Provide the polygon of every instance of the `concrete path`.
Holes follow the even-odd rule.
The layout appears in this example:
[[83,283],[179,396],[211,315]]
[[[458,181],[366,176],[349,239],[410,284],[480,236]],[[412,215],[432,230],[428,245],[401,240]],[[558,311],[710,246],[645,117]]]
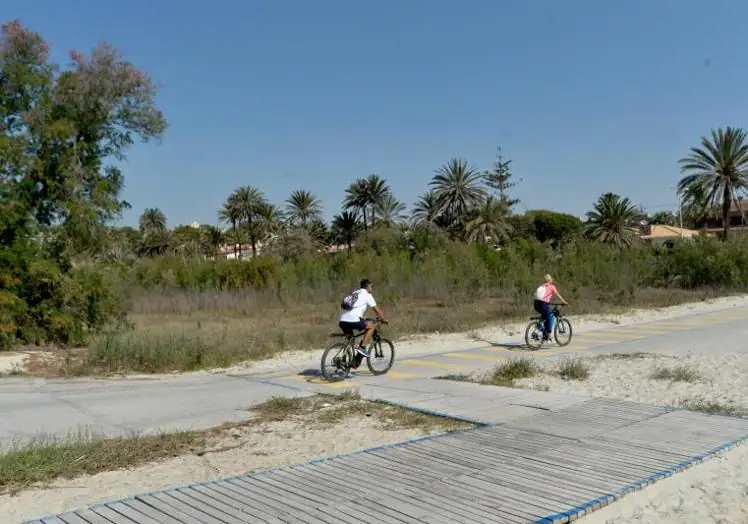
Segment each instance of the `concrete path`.
[[231,377],[224,375],[198,374],[159,379],[77,380],[36,380],[20,378],[0,379],[0,446],[42,435],[63,437],[85,430],[111,436],[139,432],[180,429],[199,429],[246,417],[246,408],[277,395],[305,395],[316,392],[356,388],[368,384],[384,388],[397,388],[399,384],[416,379],[470,372],[479,369],[488,369],[509,358],[523,356],[541,359],[606,352],[656,352],[685,353],[689,351],[720,353],[748,350],[741,341],[748,340],[748,308],[735,308],[705,314],[573,335],[572,344],[562,349],[554,346],[531,352],[524,350],[520,341],[515,345],[496,345],[488,341],[476,343],[476,349],[421,356],[414,358],[397,359],[393,368],[385,377],[367,377],[364,371],[356,379],[330,384],[319,378],[319,369],[303,370],[299,373],[273,374],[251,377]]

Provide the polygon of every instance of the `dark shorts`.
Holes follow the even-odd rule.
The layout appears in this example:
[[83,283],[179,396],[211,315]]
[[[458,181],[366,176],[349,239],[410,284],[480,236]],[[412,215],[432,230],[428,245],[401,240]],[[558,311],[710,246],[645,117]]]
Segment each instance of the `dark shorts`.
[[359,330],[361,331],[366,329],[367,325],[366,321],[362,318],[357,322],[347,322],[343,321],[339,322],[339,326],[343,333],[348,334],[352,334],[354,331]]

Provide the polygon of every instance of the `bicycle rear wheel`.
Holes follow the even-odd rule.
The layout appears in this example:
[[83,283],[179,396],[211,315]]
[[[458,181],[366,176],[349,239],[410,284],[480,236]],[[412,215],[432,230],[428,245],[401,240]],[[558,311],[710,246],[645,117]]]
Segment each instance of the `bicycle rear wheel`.
[[394,363],[395,353],[394,344],[390,341],[381,337],[380,339],[372,343],[367,360],[367,366],[373,375],[381,375],[387,373],[391,368]]
[[554,336],[556,343],[560,346],[564,346],[568,345],[571,341],[572,337],[572,327],[570,321],[564,318],[559,318],[561,319],[557,319],[556,324],[554,328]]
[[347,350],[349,343],[342,343],[338,342],[333,344],[326,349],[323,353],[321,361],[321,371],[324,378],[329,381],[338,381],[348,377],[351,366],[351,352]]
[[525,341],[528,349],[535,350],[539,349],[542,345],[543,341],[543,336],[544,334],[541,325],[542,321],[532,320],[526,327],[525,337]]

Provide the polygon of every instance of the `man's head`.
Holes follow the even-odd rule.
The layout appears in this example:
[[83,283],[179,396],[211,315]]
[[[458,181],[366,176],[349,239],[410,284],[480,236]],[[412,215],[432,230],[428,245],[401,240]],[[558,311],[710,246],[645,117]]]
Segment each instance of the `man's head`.
[[369,292],[373,291],[372,290],[372,284],[370,280],[365,278],[360,281],[360,288],[365,289]]
[[553,279],[551,275],[550,274],[546,274],[545,276],[544,274],[544,282],[548,284],[553,284]]

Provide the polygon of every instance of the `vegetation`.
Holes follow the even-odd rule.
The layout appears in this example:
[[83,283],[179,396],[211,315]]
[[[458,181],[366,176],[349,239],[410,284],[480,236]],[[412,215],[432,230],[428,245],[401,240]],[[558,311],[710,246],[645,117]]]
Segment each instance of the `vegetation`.
[[575,380],[579,381],[586,380],[590,375],[590,367],[580,358],[570,358],[564,360],[559,366],[556,373],[562,380]]
[[167,460],[178,455],[215,453],[237,448],[257,440],[259,433],[277,439],[272,424],[290,420],[308,427],[323,428],[333,426],[351,418],[370,417],[376,421],[378,427],[385,431],[416,429],[424,432],[441,431],[453,431],[471,428],[473,424],[438,416],[434,416],[398,407],[365,401],[355,393],[346,392],[340,395],[319,395],[301,398],[275,397],[250,409],[253,417],[244,422],[226,424],[204,431],[181,431],[156,435],[109,438],[93,437],[83,434],[59,441],[39,440],[6,449],[0,456],[0,493],[14,492],[38,483],[48,482],[61,478],[69,479],[124,468],[130,468],[156,461]]
[[685,365],[680,365],[673,368],[663,368],[665,367],[658,368],[652,373],[651,378],[658,380],[669,380],[672,382],[695,382],[700,379],[700,375],[698,371]]
[[[647,216],[624,197],[606,192],[593,205],[585,220],[546,209],[516,213],[512,164],[500,151],[492,168],[483,171],[463,158],[452,158],[436,169],[426,191],[408,213],[386,178],[374,173],[351,182],[338,213],[325,223],[323,204],[310,188],[294,189],[282,204],[270,203],[261,188],[244,184],[230,193],[216,215],[217,225],[171,226],[162,209],[145,209],[136,228],[115,226],[116,219],[131,205],[120,198],[125,176],[116,166],[136,140],[159,140],[168,124],[154,102],[156,90],[149,77],[107,44],[95,48],[89,56],[73,51],[67,71],[49,61],[48,44],[17,21],[2,25],[0,55],[0,349],[29,343],[63,349],[57,372],[68,373],[184,370],[227,365],[291,348],[320,348],[335,321],[340,297],[364,275],[374,280],[378,299],[393,320],[391,335],[469,329],[491,322],[527,316],[530,295],[541,275],[551,271],[578,314],[639,305],[667,305],[727,292],[745,291],[748,285],[748,242],[740,237],[701,237],[666,250],[653,249],[640,240],[639,223],[675,223],[672,212]],[[681,162],[684,175],[678,190],[684,201],[683,222],[692,226],[709,217],[722,216],[746,190],[746,134],[740,129],[715,130]]]

